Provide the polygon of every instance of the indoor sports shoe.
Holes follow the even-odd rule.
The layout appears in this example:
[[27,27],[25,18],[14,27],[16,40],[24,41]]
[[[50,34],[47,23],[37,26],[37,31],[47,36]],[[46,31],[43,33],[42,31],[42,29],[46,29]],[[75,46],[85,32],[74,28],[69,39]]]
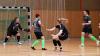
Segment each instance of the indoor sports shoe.
[[99,46],[100,41],[96,41],[96,45]]
[[6,44],[4,41],[3,45],[5,46]]
[[86,45],[82,44],[81,43],[81,47],[84,47]]
[[30,47],[34,50],[37,50],[33,47]]
[[42,48],[42,50],[48,50],[46,48]]
[[21,42],[17,42],[17,44],[22,45],[22,43]]
[[62,50],[62,46],[60,49],[60,53]]

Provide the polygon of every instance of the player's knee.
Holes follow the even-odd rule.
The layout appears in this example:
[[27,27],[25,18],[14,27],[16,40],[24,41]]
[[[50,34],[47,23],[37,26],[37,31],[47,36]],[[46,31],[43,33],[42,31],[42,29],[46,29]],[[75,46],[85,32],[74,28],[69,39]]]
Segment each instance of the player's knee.
[[10,36],[7,36],[7,38],[10,38]]
[[100,35],[99,38],[100,40]]
[[92,34],[87,35],[91,38]]
[[17,36],[20,36],[20,33],[17,33]]
[[52,37],[53,39],[58,40],[59,40],[58,37]]
[[85,33],[83,32],[82,31],[81,36],[85,36]]
[[41,36],[42,39],[45,39],[44,36]]

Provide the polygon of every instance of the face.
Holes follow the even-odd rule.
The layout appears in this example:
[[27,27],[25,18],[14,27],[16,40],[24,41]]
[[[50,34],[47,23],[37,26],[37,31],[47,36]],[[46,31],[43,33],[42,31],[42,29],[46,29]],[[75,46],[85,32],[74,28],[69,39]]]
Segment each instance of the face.
[[37,17],[40,18],[40,17],[41,16]]
[[87,14],[87,12],[85,11],[83,11],[84,16],[88,15]]
[[61,22],[61,20],[59,18],[57,21],[58,26]]
[[16,21],[16,23],[19,23],[19,18],[17,18]]

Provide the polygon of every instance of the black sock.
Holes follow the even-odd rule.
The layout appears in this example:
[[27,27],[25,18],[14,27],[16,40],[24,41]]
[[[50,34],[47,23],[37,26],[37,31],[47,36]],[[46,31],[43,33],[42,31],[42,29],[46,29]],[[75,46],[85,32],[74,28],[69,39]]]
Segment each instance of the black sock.
[[30,39],[30,35],[28,35],[28,39]]
[[57,46],[57,42],[58,41],[54,40],[53,41],[54,46]]
[[57,39],[57,43],[60,47],[61,46],[61,42],[58,40]]
[[5,42],[9,41],[8,40],[7,36],[4,41]]
[[20,40],[20,36],[17,36],[17,42],[21,41]]

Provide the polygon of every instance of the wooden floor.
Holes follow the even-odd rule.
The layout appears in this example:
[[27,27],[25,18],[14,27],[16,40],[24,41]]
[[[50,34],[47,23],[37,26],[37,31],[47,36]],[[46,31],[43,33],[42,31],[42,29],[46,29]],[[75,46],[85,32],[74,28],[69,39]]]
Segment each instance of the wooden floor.
[[60,50],[54,51],[53,45],[51,40],[47,40],[46,43],[46,48],[49,50],[45,51],[42,51],[41,48],[41,44],[40,44],[36,47],[37,51],[36,49],[35,51],[30,48],[31,44],[32,43],[27,41],[23,43],[23,45],[17,45],[14,41],[14,43],[7,42],[9,43],[5,46],[4,47],[1,43],[0,46],[0,56],[100,56],[100,46],[98,47],[97,48],[95,42],[90,41],[92,40],[87,39],[85,43],[87,45],[84,47],[80,47],[80,39],[78,38],[72,38],[68,40],[62,42],[63,46],[63,51],[61,52],[58,51]]

